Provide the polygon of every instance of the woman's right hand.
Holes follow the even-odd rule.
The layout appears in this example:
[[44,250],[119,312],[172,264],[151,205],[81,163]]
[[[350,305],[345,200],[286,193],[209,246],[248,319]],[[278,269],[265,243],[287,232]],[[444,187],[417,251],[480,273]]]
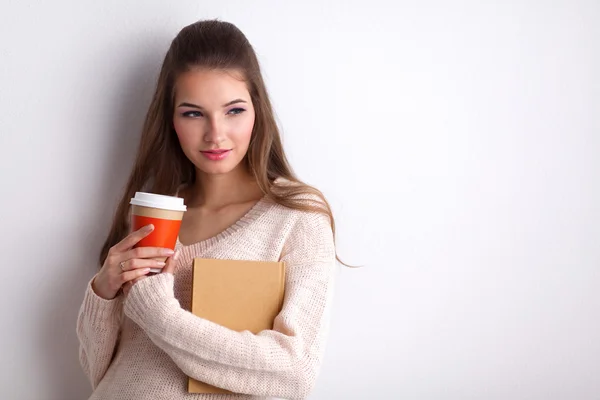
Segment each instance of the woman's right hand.
[[151,268],[163,268],[166,264],[152,258],[163,258],[172,256],[174,252],[172,249],[152,247],[141,247],[133,248],[136,244],[153,231],[154,225],[148,225],[130,234],[117,244],[110,248],[108,255],[102,267],[92,283],[92,288],[99,297],[109,300],[115,298],[121,288],[124,284],[148,273]]

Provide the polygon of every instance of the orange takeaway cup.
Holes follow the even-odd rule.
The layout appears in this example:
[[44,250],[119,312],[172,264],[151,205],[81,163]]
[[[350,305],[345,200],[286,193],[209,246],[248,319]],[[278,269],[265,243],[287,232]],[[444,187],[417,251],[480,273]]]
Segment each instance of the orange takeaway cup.
[[[183,215],[187,208],[182,198],[170,196],[141,192],[136,192],[135,197],[131,199],[132,211],[131,219],[132,231],[137,230],[147,225],[154,224],[154,230],[146,237],[139,242],[135,247],[157,247],[168,248],[174,250],[179,233],[180,228]],[[151,272],[160,272],[160,269],[151,269]],[[165,261],[167,257],[158,259],[160,261]]]

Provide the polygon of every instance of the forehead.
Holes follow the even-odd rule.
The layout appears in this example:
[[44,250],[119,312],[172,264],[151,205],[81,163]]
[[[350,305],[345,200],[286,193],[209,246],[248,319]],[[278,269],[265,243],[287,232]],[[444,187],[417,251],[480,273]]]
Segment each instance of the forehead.
[[196,68],[184,72],[178,75],[175,82],[175,98],[178,100],[195,100],[201,102],[223,104],[224,99],[226,103],[234,98],[250,99],[247,85],[242,73],[237,70],[226,70],[204,69]]

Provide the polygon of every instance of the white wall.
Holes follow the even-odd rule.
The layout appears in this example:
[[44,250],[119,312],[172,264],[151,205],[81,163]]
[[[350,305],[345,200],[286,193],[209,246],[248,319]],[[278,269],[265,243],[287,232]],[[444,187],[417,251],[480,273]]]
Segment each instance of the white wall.
[[600,399],[600,272],[600,24],[600,4],[596,1],[362,1],[327,2],[69,1],[0,3],[0,169],[2,178],[1,231],[2,277],[0,285],[2,318],[1,398],[8,399],[83,399],[91,392],[78,364],[75,321],[85,284],[95,271],[97,254],[106,234],[117,197],[126,178],[159,65],[169,42],[181,27],[199,18],[218,17],[235,23],[249,36],[261,59],[290,157],[301,177],[325,190],[337,212],[339,252],[346,261],[367,266],[358,270],[340,268],[332,327],[326,359],[313,399]]

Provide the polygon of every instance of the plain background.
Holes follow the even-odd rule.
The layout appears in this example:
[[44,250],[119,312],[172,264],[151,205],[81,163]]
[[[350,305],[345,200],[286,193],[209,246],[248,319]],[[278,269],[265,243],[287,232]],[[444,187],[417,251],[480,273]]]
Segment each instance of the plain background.
[[339,268],[332,326],[323,369],[311,399],[600,399],[600,344],[600,4],[596,1],[346,1],[341,2],[186,1],[8,1],[0,4],[0,129],[2,297],[1,397],[5,399],[84,399],[91,389],[79,366],[75,323],[85,285],[97,269],[96,260],[134,156],[141,125],[165,51],[180,28],[199,19],[216,17],[236,23],[246,34],[258,53],[291,161],[300,177],[322,189],[332,202],[337,217],[339,254],[348,263],[366,265],[361,269]]

